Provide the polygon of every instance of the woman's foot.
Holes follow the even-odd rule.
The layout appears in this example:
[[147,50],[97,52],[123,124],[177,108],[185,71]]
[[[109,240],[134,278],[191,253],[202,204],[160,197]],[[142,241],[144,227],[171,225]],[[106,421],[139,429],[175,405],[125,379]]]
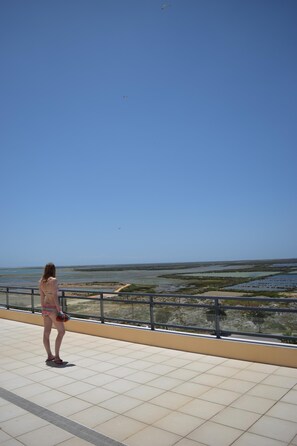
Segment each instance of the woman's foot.
[[45,362],[48,363],[48,362],[52,362],[55,358],[53,355],[51,356],[49,356],[46,360]]
[[55,357],[54,359],[53,357],[53,362],[58,365],[61,365],[65,363],[61,358],[57,357]]

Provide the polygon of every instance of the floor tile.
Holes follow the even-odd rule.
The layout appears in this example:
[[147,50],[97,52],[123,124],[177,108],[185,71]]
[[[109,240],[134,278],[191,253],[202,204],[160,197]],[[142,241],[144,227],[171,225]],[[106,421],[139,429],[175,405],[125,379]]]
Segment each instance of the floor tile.
[[50,367],[48,367],[44,370],[40,370],[39,372],[34,373],[30,375],[30,381],[31,379],[30,385],[32,382],[32,381],[36,382],[40,382],[45,381],[51,378],[55,378],[57,376],[55,372],[50,370]]
[[113,381],[102,386],[103,387],[108,390],[121,394],[126,392],[139,386],[139,383],[134,383],[136,382],[129,381],[126,379],[117,379]]
[[272,417],[264,416],[259,420],[250,428],[250,432],[260,435],[264,436],[289,443],[293,439],[297,433],[297,424],[286,420],[282,420]]
[[211,390],[211,387],[200,384],[198,384],[191,382],[186,382],[179,385],[174,388],[174,392],[178,393],[192,397],[198,397],[203,394],[204,394],[210,390]]
[[49,424],[48,422],[40,418],[29,413],[28,413],[19,417],[14,418],[1,423],[1,429],[8,434],[14,437],[17,437],[21,435],[37,429]]
[[[61,375],[61,376],[58,375],[54,377],[47,379],[45,384],[46,384],[47,387],[51,387],[52,388],[57,389],[63,386],[65,386],[69,384],[75,383],[78,381],[71,378],[69,376],[65,376]],[[33,384],[36,385],[38,384]]]
[[166,392],[162,389],[145,385],[137,385],[139,386],[126,392],[125,394],[134,398],[136,398],[143,401],[148,401]]
[[91,384],[95,386],[99,386],[99,387],[112,382],[116,381],[119,378],[102,373],[98,374],[96,374],[90,377],[84,379],[84,382]]
[[172,410],[176,410],[192,400],[192,398],[184,395],[173,392],[168,391],[150,400],[150,403],[167,408]]
[[4,422],[13,418],[21,416],[26,414],[27,412],[21,408],[12,404],[9,403],[5,405],[4,404],[1,408],[0,415],[0,422]]
[[218,366],[211,368],[208,372],[208,373],[224,377],[231,377],[237,374],[238,373],[238,369],[236,368],[220,366]]
[[49,392],[50,391],[49,387],[39,383],[32,383],[32,384],[22,387],[13,390],[13,393],[22,397],[26,399],[45,392]]
[[[229,367],[233,367],[234,363],[234,361],[232,360],[226,360],[226,358],[215,356],[204,355],[200,360],[202,363],[204,362],[215,365],[222,364],[223,364]],[[231,363],[229,366],[229,362]],[[242,362],[241,360],[240,362]]]
[[71,434],[55,426],[51,425],[48,425],[41,428],[19,436],[17,439],[25,445],[28,446],[40,446],[42,438],[42,446],[54,446],[63,441],[68,439],[72,437]]
[[[60,443],[59,442],[59,446],[90,446],[90,443],[80,438],[77,437],[73,437],[68,440],[64,441]],[[3,446],[5,446],[4,444]]]
[[247,368],[247,370],[264,373],[271,374],[275,372],[279,369],[279,366],[272,365],[268,364],[256,363],[251,363]]
[[115,412],[119,414],[122,414],[142,404],[140,400],[130,397],[126,395],[118,395],[114,397],[100,403],[100,407],[102,407],[111,411]]
[[32,384],[32,380],[28,379],[29,378],[22,377],[17,375],[16,377],[10,380],[5,381],[5,388],[8,390],[13,391],[21,387],[27,386]]
[[129,446],[151,446],[152,444],[155,446],[173,446],[181,438],[175,434],[153,427],[148,427],[131,436],[125,440],[125,444]]
[[78,381],[74,381],[73,383],[67,384],[62,386],[61,391],[62,391],[68,395],[73,396],[75,396],[85,392],[92,391],[96,387],[92,385],[84,382]]
[[[167,374],[167,376],[173,378],[178,379],[182,381],[186,381],[191,380],[197,377],[197,376],[197,372],[183,368],[179,368],[181,369],[176,369],[173,371]],[[202,376],[200,375],[198,375],[198,376]]]
[[240,369],[246,369],[250,367],[253,363],[247,361],[232,359],[226,359],[225,363],[224,361],[224,366],[237,368]]
[[164,376],[166,377],[159,377],[149,382],[150,387],[151,386],[160,388],[166,390],[176,389],[177,387],[181,382],[181,380],[176,379],[168,377]]
[[170,410],[169,410],[165,408],[148,403],[142,403],[142,404],[133,409],[126,412],[125,415],[126,416],[136,420],[139,421],[143,422],[147,424],[151,424],[154,423],[164,417],[170,413]]
[[263,373],[254,371],[246,370],[247,369],[239,371],[234,377],[235,379],[239,379],[244,381],[248,381],[256,383],[259,383],[263,381],[268,375],[267,373]]
[[[278,367],[278,369],[273,373],[276,375],[291,377],[297,379],[297,370],[296,368],[282,367]],[[294,350],[292,350],[292,354],[294,354]]]
[[32,365],[25,365],[24,363],[24,367],[23,367],[16,369],[15,373],[19,375],[24,376],[28,378],[30,378],[31,373],[32,374],[40,371],[40,368],[36,366]]
[[91,407],[91,404],[78,398],[74,397],[69,397],[71,398],[68,398],[48,406],[46,408],[58,414],[63,416],[68,417],[71,415]]
[[185,413],[193,416],[207,420],[215,415],[220,411],[225,408],[225,406],[218,404],[198,399],[196,399],[191,402],[183,406],[179,409],[179,412]]
[[[156,353],[147,358],[148,361],[153,362],[159,364],[168,360],[168,356],[164,354]],[[157,349],[156,351],[161,351]],[[164,350],[166,350],[165,348]]]
[[230,404],[241,396],[241,394],[228,390],[214,388],[200,395],[200,399],[220,404],[226,405],[226,406]]
[[247,432],[246,432],[233,443],[232,446],[288,446],[287,442],[284,442],[272,439],[267,437],[261,436]]
[[205,362],[196,361],[198,362],[191,362],[187,364],[184,368],[190,370],[197,372],[197,374],[199,374],[203,372],[205,372],[213,368],[214,366],[214,364],[210,364]]
[[179,368],[186,366],[189,362],[188,360],[183,360],[185,359],[175,357],[175,358],[168,359],[166,362],[166,365],[174,367]]
[[297,423],[297,414],[296,405],[293,405],[289,403],[282,402],[278,402],[265,414],[268,416],[290,421]]
[[63,376],[68,376],[71,378],[79,380],[85,380],[85,379],[95,375],[97,374],[97,372],[89,369],[80,368],[74,367],[72,367],[67,370],[67,368],[61,369],[62,371],[63,369]]
[[93,404],[98,404],[113,397],[117,395],[115,392],[101,388],[96,388],[87,392],[79,394],[79,398],[84,400]]
[[175,446],[205,446],[205,444],[203,445],[202,443],[194,441],[195,440],[186,439],[188,438],[183,438],[174,445]]
[[221,384],[227,380],[225,379],[227,378],[216,375],[213,375],[205,373],[204,373],[197,376],[197,374],[195,377],[191,378],[191,382],[204,385],[211,387],[215,387],[220,385]]
[[206,422],[201,426],[188,435],[188,438],[199,441],[203,443],[208,446],[228,446],[232,443],[241,435],[242,435],[243,431],[229,427],[225,426],[212,422]]
[[264,384],[257,384],[251,389],[246,394],[256,396],[262,398],[271,399],[276,401],[283,397],[287,392],[288,390],[282,387],[272,386]]
[[114,376],[118,378],[124,378],[130,376],[133,372],[134,370],[128,367],[123,366],[121,367],[116,367],[108,371],[108,373],[109,375]]
[[247,392],[251,389],[257,384],[249,381],[245,381],[233,378],[228,378],[230,379],[226,379],[218,385],[218,389],[219,388],[227,390],[231,390],[242,394]]
[[256,422],[261,416],[261,415],[254,412],[249,412],[244,410],[228,407],[221,411],[211,419],[211,421],[242,430],[246,430]]
[[171,413],[155,423],[154,426],[158,427],[181,436],[185,436],[205,422],[202,418],[194,417],[190,415],[185,414],[176,412]]
[[159,375],[154,374],[144,371],[137,371],[139,372],[132,373],[126,378],[132,381],[143,384],[150,382],[159,377],[157,376]]
[[30,398],[31,401],[45,408],[52,404],[66,399],[70,397],[64,393],[57,390],[51,389],[49,389],[48,392],[44,392],[40,394],[34,396]]
[[106,422],[94,427],[94,429],[102,434],[114,439],[118,441],[124,441],[128,437],[135,434],[140,431],[147,427],[147,424],[141,422],[122,415],[119,415]]
[[231,404],[231,406],[237,408],[261,414],[263,414],[269,410],[275,403],[273,400],[270,400],[253,396],[245,395],[243,395],[243,396],[239,398]]
[[11,442],[11,436],[6,433],[2,430],[0,428],[0,443],[1,445],[9,441]]
[[297,383],[297,379],[290,377],[278,375],[274,374],[267,377],[262,381],[262,384],[265,384],[273,386],[283,387],[287,389],[290,389],[294,387]]
[[291,390],[285,394],[281,400],[283,402],[285,402],[297,405],[297,390]]
[[92,406],[83,410],[75,413],[69,416],[70,419],[86,426],[92,428],[109,420],[115,418],[117,414],[106,409],[96,406]]
[[167,365],[167,363],[165,364],[155,364],[145,370],[150,373],[154,373],[160,375],[166,375],[171,372],[175,370],[175,368]]

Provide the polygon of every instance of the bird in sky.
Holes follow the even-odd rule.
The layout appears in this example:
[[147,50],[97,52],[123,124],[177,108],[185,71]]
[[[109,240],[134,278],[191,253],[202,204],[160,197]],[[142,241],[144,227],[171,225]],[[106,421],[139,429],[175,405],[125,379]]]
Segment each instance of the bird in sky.
[[168,8],[169,6],[170,8],[170,3],[163,3],[161,7],[161,10],[164,10]]

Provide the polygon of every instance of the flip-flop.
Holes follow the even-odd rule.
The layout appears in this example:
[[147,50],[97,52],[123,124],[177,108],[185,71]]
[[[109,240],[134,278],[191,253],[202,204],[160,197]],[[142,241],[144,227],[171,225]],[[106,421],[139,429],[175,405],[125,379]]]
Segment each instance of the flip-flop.
[[56,365],[64,365],[68,363],[59,358],[58,359],[54,358],[53,361]]

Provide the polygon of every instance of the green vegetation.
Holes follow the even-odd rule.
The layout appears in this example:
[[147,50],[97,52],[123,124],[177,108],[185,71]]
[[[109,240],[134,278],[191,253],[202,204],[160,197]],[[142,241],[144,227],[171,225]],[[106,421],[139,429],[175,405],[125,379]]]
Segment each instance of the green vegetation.
[[[136,284],[130,284],[130,285],[126,287],[123,289],[123,293],[146,293],[156,293],[156,286],[154,285]],[[121,293],[122,292],[118,293],[121,294]]]
[[[178,294],[196,294],[203,293],[209,291],[217,291],[221,290],[226,287],[239,284],[250,280],[252,279],[248,279],[229,277],[200,277],[182,276],[183,281],[184,283],[179,287]],[[160,277],[170,278],[181,279],[181,276],[173,274],[174,275],[165,275]]]

